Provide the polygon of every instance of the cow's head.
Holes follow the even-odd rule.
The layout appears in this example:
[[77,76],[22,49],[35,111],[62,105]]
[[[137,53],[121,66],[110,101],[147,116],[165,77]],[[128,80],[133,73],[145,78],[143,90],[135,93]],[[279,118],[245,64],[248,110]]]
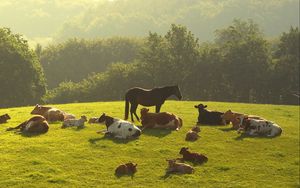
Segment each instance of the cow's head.
[[189,148],[187,147],[182,147],[179,153],[179,154],[183,154],[187,152]]
[[40,114],[42,109],[42,106],[38,104],[37,103],[35,107],[31,112],[31,114]]
[[131,162],[129,163],[127,163],[125,164],[127,168],[129,173],[134,173],[138,170],[136,168],[137,166],[138,165]]
[[4,114],[3,117],[7,120],[12,118],[7,114]]
[[221,117],[224,122],[227,121],[234,121],[232,120],[236,118],[234,113],[230,110],[229,110],[227,111],[222,115],[221,116]]
[[81,119],[85,122],[87,122],[87,117],[83,115],[82,117],[81,115]]
[[150,110],[146,108],[142,108],[140,111],[140,113],[142,117],[146,115],[149,111]]
[[202,110],[208,107],[206,106],[208,105],[198,104],[200,105],[195,105],[194,107],[200,110]]

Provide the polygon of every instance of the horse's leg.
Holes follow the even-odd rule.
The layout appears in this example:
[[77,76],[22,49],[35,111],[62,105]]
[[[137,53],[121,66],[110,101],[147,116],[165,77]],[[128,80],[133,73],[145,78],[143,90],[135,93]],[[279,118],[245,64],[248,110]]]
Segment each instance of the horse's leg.
[[130,114],[131,112],[131,118],[132,122],[134,122],[133,115],[133,113],[139,122],[139,117],[137,116],[136,111],[138,104],[134,103],[131,103]]
[[160,109],[162,105],[161,104],[157,104],[159,105],[156,105],[156,113],[159,113],[160,111]]

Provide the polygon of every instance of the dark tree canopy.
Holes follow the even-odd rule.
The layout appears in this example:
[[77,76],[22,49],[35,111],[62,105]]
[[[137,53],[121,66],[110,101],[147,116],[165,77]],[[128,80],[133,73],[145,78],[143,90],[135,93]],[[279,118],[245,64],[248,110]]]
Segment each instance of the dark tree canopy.
[[0,107],[25,105],[32,104],[40,102],[41,97],[45,94],[46,90],[45,81],[43,71],[41,67],[37,57],[33,51],[29,49],[27,41],[23,39],[21,35],[17,34],[13,34],[8,28],[0,28],[0,80],[1,84],[0,95]]

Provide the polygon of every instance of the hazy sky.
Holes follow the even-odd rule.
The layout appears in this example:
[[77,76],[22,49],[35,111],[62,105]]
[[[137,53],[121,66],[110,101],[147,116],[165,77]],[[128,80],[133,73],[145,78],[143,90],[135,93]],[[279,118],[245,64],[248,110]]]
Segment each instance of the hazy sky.
[[64,37],[89,37],[114,35],[123,34],[141,35],[143,33],[147,34],[149,30],[157,32],[165,32],[169,27],[171,23],[179,23],[187,26],[191,31],[208,40],[213,37],[214,30],[229,24],[235,18],[240,18],[244,19],[251,18],[258,22],[267,33],[273,35],[277,35],[281,32],[287,30],[290,25],[299,25],[299,0],[0,0],[0,27],[9,27],[15,33],[19,33],[25,36],[33,44],[36,42],[43,44],[50,42],[57,36]]

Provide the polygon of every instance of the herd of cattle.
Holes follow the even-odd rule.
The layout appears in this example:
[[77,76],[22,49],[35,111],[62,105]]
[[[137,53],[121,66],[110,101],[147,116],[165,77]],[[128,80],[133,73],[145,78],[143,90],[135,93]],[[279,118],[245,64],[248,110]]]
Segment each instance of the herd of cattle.
[[[113,138],[124,139],[138,138],[142,133],[142,131],[149,128],[156,129],[163,129],[178,130],[183,126],[183,122],[181,118],[174,114],[167,112],[152,113],[146,108],[141,108],[141,128],[137,127],[131,122],[109,116],[104,113],[99,117],[93,117],[88,120],[86,116],[81,116],[81,119],[76,119],[74,115],[52,107],[46,107],[38,104],[31,112],[34,116],[15,127],[7,128],[7,131],[16,130],[24,134],[39,134],[46,133],[49,129],[49,122],[63,121],[61,128],[65,128],[75,126],[79,128],[84,127],[85,122],[92,123],[104,123],[106,126],[105,135]],[[257,135],[271,137],[277,136],[281,134],[282,130],[278,125],[272,122],[258,116],[250,115],[229,111],[224,112],[212,111],[207,110],[207,105],[200,104],[193,107],[198,109],[199,113],[198,118],[197,125],[187,132],[185,140],[190,141],[194,141],[198,139],[200,130],[200,124],[211,125],[225,125],[232,124],[232,128],[238,131],[238,133],[242,132],[246,135],[253,136]],[[168,168],[167,173],[193,173],[194,171],[193,167],[182,162],[183,161],[189,161],[197,164],[201,164],[207,161],[207,157],[198,153],[191,153],[185,146],[178,152],[184,156],[173,160],[168,160]],[[116,175],[133,174],[136,172],[136,164],[130,162],[119,166],[115,171]],[[0,124],[5,123],[11,118],[8,114],[0,115]],[[176,160],[180,160],[180,162],[176,162]]]

